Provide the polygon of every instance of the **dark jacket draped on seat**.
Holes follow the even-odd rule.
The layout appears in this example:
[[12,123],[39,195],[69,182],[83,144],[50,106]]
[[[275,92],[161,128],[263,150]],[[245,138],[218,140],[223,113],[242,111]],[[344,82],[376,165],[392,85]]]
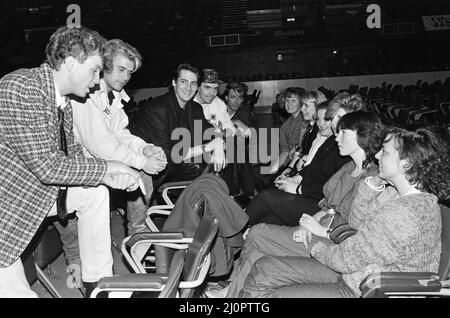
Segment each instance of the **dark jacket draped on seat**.
[[[242,209],[229,195],[229,191],[227,185],[221,178],[211,174],[203,174],[192,182],[183,192],[178,199],[171,213],[164,224],[163,232],[182,232],[187,237],[192,237],[197,229],[200,219],[196,212],[195,205],[200,199],[204,199],[204,213],[219,218],[219,226],[218,235],[211,249],[211,264],[210,273],[214,276],[220,276],[228,274],[231,270],[234,258],[234,254],[239,251],[244,244],[242,236],[242,231],[248,220],[248,216]],[[166,271],[170,261],[167,256],[166,248],[157,247],[156,254],[158,272],[162,272]]]

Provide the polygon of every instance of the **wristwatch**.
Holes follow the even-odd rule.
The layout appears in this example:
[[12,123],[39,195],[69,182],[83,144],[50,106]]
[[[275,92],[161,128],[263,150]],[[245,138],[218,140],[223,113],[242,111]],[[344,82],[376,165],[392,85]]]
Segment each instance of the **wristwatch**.
[[203,144],[201,145],[202,149],[202,152],[206,152],[206,148],[205,144]]

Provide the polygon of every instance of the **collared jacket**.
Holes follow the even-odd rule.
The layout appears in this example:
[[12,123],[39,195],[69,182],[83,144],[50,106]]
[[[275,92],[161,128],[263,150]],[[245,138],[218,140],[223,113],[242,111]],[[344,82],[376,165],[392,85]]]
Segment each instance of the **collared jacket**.
[[310,164],[304,167],[298,174],[302,176],[301,187],[302,194],[310,198],[318,200],[322,199],[324,197],[323,188],[324,185],[331,176],[335,173],[346,163],[352,159],[348,156],[341,157],[334,135],[330,135],[327,139],[319,148],[313,158]]
[[194,101],[198,103],[202,106],[204,115],[207,121],[211,123],[219,131],[228,129],[233,134],[235,134],[236,130],[230,116],[227,111],[227,106],[224,101],[217,96],[214,98],[210,104],[205,104],[201,103],[197,93],[194,99]]
[[138,116],[136,114],[134,123],[130,124],[130,132],[134,135],[138,136],[148,143],[152,143],[157,146],[161,147],[164,151],[168,160],[168,165],[173,165],[173,159],[171,155],[172,149],[181,139],[180,135],[176,135],[172,139],[172,133],[178,128],[186,128],[190,135],[186,143],[187,147],[197,146],[203,144],[203,133],[207,128],[212,127],[206,120],[204,116],[202,107],[197,103],[193,101],[188,102],[183,109],[180,107],[174,91],[172,91],[155,98],[146,103]]
[[58,113],[56,105],[55,88],[53,72],[49,65],[44,64],[37,68],[18,70],[8,74],[0,80],[0,246],[0,267],[9,266],[17,260],[32,238],[45,217],[55,202],[59,186],[98,186],[106,171],[106,164],[104,160],[85,157],[80,146],[74,143],[72,128],[72,111],[70,105],[64,108],[65,118],[65,130],[68,152],[68,157],[60,150]]
[[85,100],[72,100],[74,128],[75,141],[80,143],[83,147],[84,152],[86,156],[102,158],[108,160],[118,160],[136,169],[141,170],[147,162],[147,158],[143,153],[144,146],[150,145],[140,138],[131,134],[127,127],[129,122],[124,110],[122,101],[128,102],[130,99],[124,90],[119,92],[113,91],[114,98],[112,104],[109,104],[108,95],[105,83],[103,79],[100,82],[100,88],[93,93]]

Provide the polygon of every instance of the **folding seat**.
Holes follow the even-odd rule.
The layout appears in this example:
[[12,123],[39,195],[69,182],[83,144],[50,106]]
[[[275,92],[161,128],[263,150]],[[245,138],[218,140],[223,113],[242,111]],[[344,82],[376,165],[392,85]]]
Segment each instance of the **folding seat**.
[[[158,298],[171,297],[191,298],[194,294],[195,288],[202,284],[208,272],[211,260],[209,254],[210,249],[218,230],[218,219],[208,215],[204,215],[201,219],[197,229],[193,238],[185,238],[182,233],[139,233],[127,238],[124,243],[130,248],[132,254],[138,254],[143,252],[150,245],[158,245],[167,247],[175,250],[170,266],[167,273],[149,273],[139,270],[135,273],[127,274],[121,274],[110,277],[102,278],[92,293],[90,298],[94,298],[102,292],[108,292],[110,297],[130,297],[133,292],[158,292]],[[137,269],[141,267],[141,262],[131,258],[130,264],[133,268]],[[150,294],[143,294],[150,297]]]
[[53,298],[63,298],[59,292],[44,273],[43,269],[47,268],[54,261],[63,253],[62,243],[61,242],[58,234],[55,228],[49,221],[56,218],[47,218],[44,222],[26,249],[21,256],[24,267],[26,277],[30,285],[31,285],[38,280]]

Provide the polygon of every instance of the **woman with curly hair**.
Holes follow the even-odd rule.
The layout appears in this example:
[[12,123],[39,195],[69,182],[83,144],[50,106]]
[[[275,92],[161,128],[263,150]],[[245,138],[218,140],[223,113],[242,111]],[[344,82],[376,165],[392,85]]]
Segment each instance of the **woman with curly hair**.
[[[349,225],[357,229],[357,233],[338,245],[328,245],[318,241],[311,249],[312,258],[298,257],[281,257],[265,256],[256,262],[248,276],[240,296],[247,297],[357,297],[361,295],[360,283],[369,274],[375,271],[416,272],[437,272],[439,264],[441,247],[441,218],[438,200],[447,200],[450,195],[450,160],[448,154],[448,145],[429,129],[422,128],[412,131],[393,127],[384,141],[383,148],[376,156],[379,162],[379,177],[368,177],[359,187],[348,221]],[[300,222],[307,226],[306,222]]]

